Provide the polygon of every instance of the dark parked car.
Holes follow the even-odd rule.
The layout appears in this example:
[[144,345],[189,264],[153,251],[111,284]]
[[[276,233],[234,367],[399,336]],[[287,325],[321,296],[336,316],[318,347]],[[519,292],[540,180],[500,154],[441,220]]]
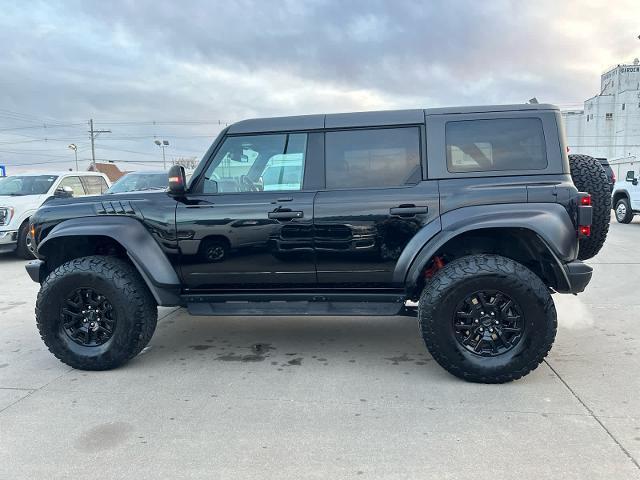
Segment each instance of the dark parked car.
[[141,171],[128,173],[123,176],[119,179],[110,187],[106,193],[111,194],[118,194],[132,192],[137,192],[153,190],[165,190],[168,186],[168,177],[167,172],[161,171]]
[[[38,258],[26,267],[32,279],[42,284],[36,306],[37,324],[44,342],[55,356],[75,368],[94,370],[115,368],[133,358],[149,342],[156,326],[156,306],[185,306],[192,315],[417,315],[426,346],[437,361],[450,372],[469,381],[499,383],[517,379],[536,368],[550,350],[556,334],[556,314],[551,293],[581,293],[590,281],[592,269],[580,260],[595,255],[605,238],[596,234],[600,226],[592,222],[592,212],[600,198],[577,190],[570,176],[599,179],[587,173],[592,166],[588,158],[569,162],[558,108],[548,105],[515,105],[317,115],[246,120],[227,127],[213,143],[188,184],[181,166],[170,169],[168,194],[146,193],[51,201],[32,216],[31,225]],[[419,301],[418,311],[405,306],[407,300]]]
[[613,187],[616,181],[615,173],[613,171],[607,159],[605,158],[601,158],[597,157],[596,159],[600,165],[601,165],[604,170],[607,177],[607,179],[612,191],[613,191]]

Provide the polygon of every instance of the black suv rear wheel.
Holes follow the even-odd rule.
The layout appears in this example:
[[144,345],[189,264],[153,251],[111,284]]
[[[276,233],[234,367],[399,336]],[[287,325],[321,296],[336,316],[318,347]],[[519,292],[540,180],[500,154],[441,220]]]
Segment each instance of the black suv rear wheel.
[[153,297],[137,271],[128,263],[115,257],[91,256],[72,260],[55,269],[43,283],[36,302],[36,320],[41,337],[49,349],[58,359],[75,368],[85,370],[107,370],[122,365],[140,352],[152,337],[157,321],[157,308]]
[[548,290],[544,284],[533,272],[513,260],[495,255],[473,255],[458,259],[448,264],[431,279],[422,293],[419,304],[419,319],[422,336],[428,349],[436,361],[452,374],[469,381],[484,383],[503,383],[517,379],[527,374],[538,366],[548,353],[554,341],[557,328],[556,311]]

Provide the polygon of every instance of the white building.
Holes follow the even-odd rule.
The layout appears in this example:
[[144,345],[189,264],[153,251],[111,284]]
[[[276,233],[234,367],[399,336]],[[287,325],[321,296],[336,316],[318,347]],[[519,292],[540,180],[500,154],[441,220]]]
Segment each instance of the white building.
[[632,162],[640,159],[640,61],[636,58],[632,65],[618,65],[601,75],[600,93],[584,102],[584,109],[563,112],[568,144],[571,153],[578,153],[607,158],[617,174],[615,164]]

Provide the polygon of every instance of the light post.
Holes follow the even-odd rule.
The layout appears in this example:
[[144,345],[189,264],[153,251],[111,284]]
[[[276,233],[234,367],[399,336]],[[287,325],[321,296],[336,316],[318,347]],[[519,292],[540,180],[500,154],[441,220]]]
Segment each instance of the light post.
[[76,170],[77,171],[79,170],[78,163],[77,151],[77,147],[75,144],[72,144],[68,145],[68,148],[74,151],[75,156]]
[[162,148],[163,162],[163,167],[165,171],[166,169],[165,149],[168,145],[169,147],[169,143],[166,139],[161,141],[156,139],[154,142],[156,145]]

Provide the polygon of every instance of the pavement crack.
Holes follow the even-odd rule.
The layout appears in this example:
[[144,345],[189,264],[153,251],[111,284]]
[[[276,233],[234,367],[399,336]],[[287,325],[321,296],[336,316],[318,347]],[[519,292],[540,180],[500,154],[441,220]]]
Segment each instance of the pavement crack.
[[555,370],[546,358],[544,361],[551,370],[558,378],[574,397],[585,409],[588,413],[600,426],[626,456],[628,457],[638,470],[640,470],[640,465],[636,459],[631,454],[620,442],[593,411],[580,397],[568,383],[564,380],[556,369]]

